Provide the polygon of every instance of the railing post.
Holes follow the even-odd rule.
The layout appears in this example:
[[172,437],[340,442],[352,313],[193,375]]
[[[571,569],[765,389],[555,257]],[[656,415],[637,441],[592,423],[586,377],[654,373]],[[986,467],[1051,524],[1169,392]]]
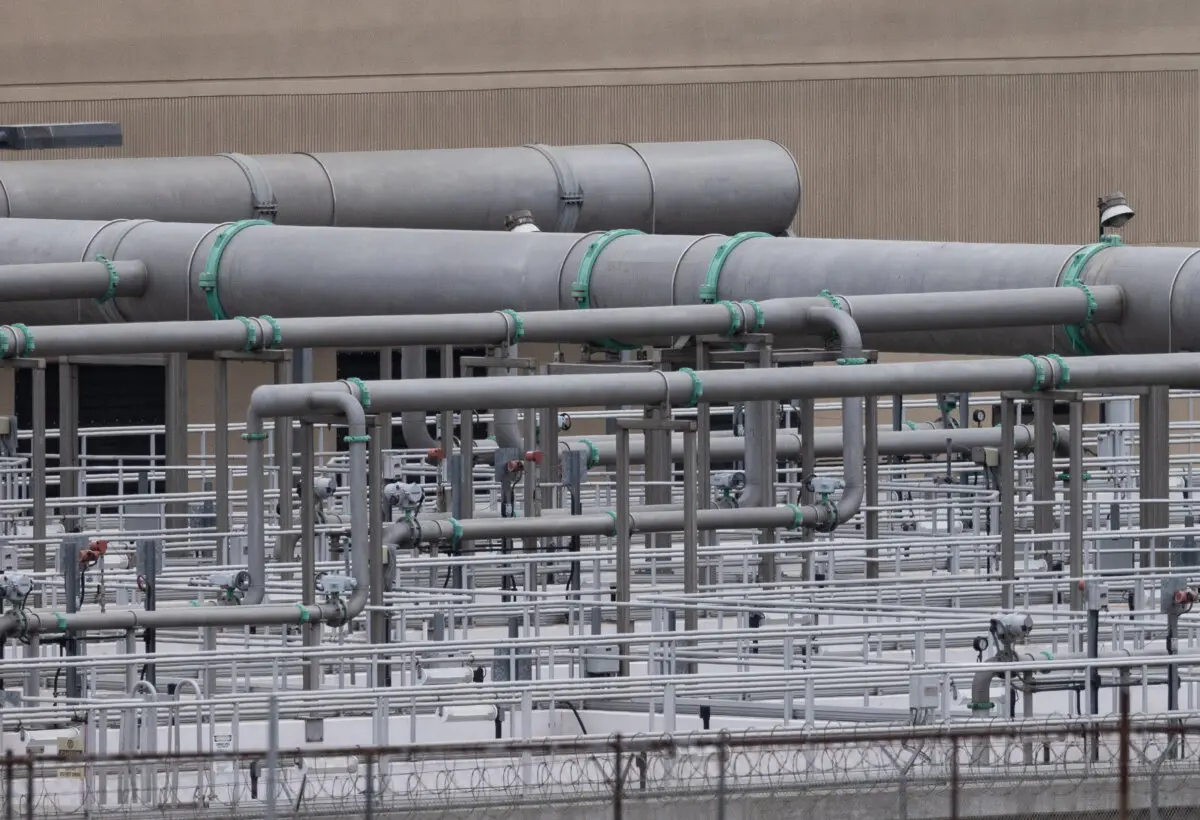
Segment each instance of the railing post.
[[950,816],[951,820],[958,820],[959,816],[959,747],[957,736],[952,738],[951,756],[950,765]]
[[14,764],[13,753],[11,749],[6,751],[5,756],[5,820],[13,820],[13,810]]
[[727,813],[727,765],[730,751],[728,737],[723,731],[718,742],[718,762],[719,766],[717,804],[717,820],[725,820]]
[[622,740],[620,734],[615,734],[612,741],[614,750],[613,809],[613,820],[622,820],[623,812],[624,768],[624,762],[622,756]]

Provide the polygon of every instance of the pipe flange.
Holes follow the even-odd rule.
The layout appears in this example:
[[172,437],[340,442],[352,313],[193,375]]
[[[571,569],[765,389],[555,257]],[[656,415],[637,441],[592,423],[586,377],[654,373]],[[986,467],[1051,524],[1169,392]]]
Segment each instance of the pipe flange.
[[569,162],[551,147],[543,144],[528,144],[523,146],[536,151],[544,157],[550,165],[556,177],[558,192],[558,207],[556,232],[568,233],[575,232],[584,199],[584,194]]
[[238,153],[221,153],[216,155],[231,160],[239,167],[249,183],[253,213],[253,218],[274,223],[277,219],[279,207],[278,202],[268,177],[258,162],[252,157]]

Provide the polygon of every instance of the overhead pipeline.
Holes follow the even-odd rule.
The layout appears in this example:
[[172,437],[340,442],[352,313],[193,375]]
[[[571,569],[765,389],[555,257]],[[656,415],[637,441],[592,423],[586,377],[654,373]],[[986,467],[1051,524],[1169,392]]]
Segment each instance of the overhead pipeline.
[[527,210],[542,231],[578,231],[633,228],[650,233],[691,233],[757,231],[781,234],[789,228],[800,207],[801,181],[796,163],[786,148],[767,139],[705,142],[616,144],[563,147],[532,145],[518,147],[264,155],[223,154],[209,157],[28,161],[0,163],[0,218],[76,219],[85,220],[136,219],[203,223],[257,218],[283,225],[374,227],[503,231],[509,214]]

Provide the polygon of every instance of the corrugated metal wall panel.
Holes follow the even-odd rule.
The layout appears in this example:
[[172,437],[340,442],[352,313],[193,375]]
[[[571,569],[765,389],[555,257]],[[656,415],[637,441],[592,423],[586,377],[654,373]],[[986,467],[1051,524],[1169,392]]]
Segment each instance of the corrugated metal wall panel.
[[553,143],[765,137],[778,140],[794,151],[807,183],[802,231],[809,235],[945,240],[1086,241],[1094,234],[1095,196],[1119,188],[1129,194],[1139,213],[1127,236],[1130,241],[1189,242],[1200,238],[1200,76],[1195,70],[1088,74],[978,76],[352,94],[174,98],[0,105],[0,121],[119,120],[127,133],[125,155],[203,154],[229,150],[246,152],[355,150]]

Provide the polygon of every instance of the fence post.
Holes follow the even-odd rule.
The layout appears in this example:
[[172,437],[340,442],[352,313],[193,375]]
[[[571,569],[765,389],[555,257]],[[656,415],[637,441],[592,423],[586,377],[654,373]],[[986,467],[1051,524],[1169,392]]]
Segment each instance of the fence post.
[[13,820],[14,761],[13,751],[10,749],[5,752],[5,820]]
[[950,816],[951,820],[958,820],[959,816],[959,747],[958,738],[956,735],[952,740],[950,767]]
[[1119,691],[1120,720],[1119,755],[1119,820],[1128,820],[1129,812],[1130,784],[1129,780],[1130,746],[1130,695],[1128,687],[1123,686]]
[[719,765],[717,805],[717,820],[725,820],[727,808],[727,767],[730,751],[728,735],[722,730],[718,743],[718,761]]
[[366,768],[365,815],[365,820],[373,820],[374,814],[374,788],[375,766],[375,751],[369,751],[367,755]]
[[25,812],[26,820],[33,820],[34,816],[34,758],[26,752],[26,810]]
[[622,757],[622,739],[620,734],[615,734],[612,741],[614,752],[614,773],[613,816],[614,820],[622,820],[623,812],[624,768],[624,763]]

